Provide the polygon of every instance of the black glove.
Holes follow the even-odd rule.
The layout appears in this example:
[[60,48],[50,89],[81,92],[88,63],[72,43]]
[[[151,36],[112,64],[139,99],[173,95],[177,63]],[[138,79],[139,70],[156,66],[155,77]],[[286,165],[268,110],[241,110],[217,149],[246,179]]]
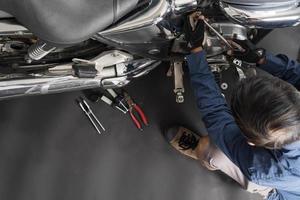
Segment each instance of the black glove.
[[[243,49],[244,49],[243,51],[239,50],[230,50],[228,54],[233,57],[248,63],[254,63],[256,64],[264,58],[265,58],[265,49],[261,48],[258,48],[248,40],[242,40],[232,39],[234,40],[230,41],[231,45],[234,47],[238,45]],[[236,49],[238,49],[237,47]]]
[[190,23],[189,16],[186,16],[184,22],[184,28],[185,38],[188,43],[188,47],[192,50],[199,47],[202,47],[203,39],[204,41],[204,23],[202,20],[198,20],[194,30]]

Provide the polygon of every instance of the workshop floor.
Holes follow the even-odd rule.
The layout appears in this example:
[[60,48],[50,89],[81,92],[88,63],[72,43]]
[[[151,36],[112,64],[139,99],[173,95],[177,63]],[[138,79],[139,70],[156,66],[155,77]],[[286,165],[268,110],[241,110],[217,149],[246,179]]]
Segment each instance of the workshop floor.
[[[0,102],[0,199],[5,200],[117,200],[228,200],[234,199],[257,200],[258,196],[247,193],[231,180],[220,173],[210,172],[200,167],[198,163],[179,154],[166,144],[161,135],[161,127],[170,124],[183,124],[205,135],[205,131],[194,101],[192,92],[187,81],[186,102],[182,105],[176,104],[172,90],[172,80],[165,77],[167,68],[166,64],[156,69],[149,75],[133,82],[128,88],[129,92],[144,109],[150,120],[151,125],[142,133],[136,130],[128,116],[125,116],[101,103],[92,106],[108,131],[99,136],[73,101],[81,92],[24,98]],[[290,28],[275,31],[262,41],[262,45],[275,53],[282,52],[287,53],[292,57],[296,59],[300,45],[300,28]]]

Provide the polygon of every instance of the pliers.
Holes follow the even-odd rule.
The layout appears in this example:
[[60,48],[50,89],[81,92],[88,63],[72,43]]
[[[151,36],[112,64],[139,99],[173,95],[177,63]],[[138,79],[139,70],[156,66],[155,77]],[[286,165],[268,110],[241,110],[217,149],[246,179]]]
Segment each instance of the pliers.
[[[129,93],[123,92],[124,97],[126,102],[127,103],[129,108],[128,107],[129,114],[136,127],[140,130],[143,131],[142,127],[142,123],[147,126],[149,125],[148,120],[144,112],[139,105],[136,104],[128,94]],[[142,122],[141,123],[139,119],[141,119]]]

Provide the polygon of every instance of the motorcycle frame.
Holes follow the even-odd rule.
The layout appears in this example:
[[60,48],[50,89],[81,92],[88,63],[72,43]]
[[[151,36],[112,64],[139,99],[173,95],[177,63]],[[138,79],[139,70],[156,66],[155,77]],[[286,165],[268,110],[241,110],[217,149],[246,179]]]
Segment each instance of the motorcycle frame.
[[170,51],[172,42],[176,37],[174,33],[170,28],[165,25],[169,25],[168,17],[172,14],[172,5],[168,1],[164,0],[153,0],[148,6],[134,15],[123,21],[117,24],[112,27],[98,33],[93,37],[101,42],[117,48],[122,49],[137,55],[158,60],[164,60],[170,57]]

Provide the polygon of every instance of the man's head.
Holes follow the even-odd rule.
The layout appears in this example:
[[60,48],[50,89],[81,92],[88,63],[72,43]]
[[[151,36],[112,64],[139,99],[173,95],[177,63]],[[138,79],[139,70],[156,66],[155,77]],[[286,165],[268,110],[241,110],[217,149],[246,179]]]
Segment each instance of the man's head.
[[275,77],[259,77],[255,76],[243,80],[237,88],[232,98],[231,105],[234,117],[249,143],[267,148],[276,149],[281,148],[285,145],[300,139],[300,93],[290,84]]

